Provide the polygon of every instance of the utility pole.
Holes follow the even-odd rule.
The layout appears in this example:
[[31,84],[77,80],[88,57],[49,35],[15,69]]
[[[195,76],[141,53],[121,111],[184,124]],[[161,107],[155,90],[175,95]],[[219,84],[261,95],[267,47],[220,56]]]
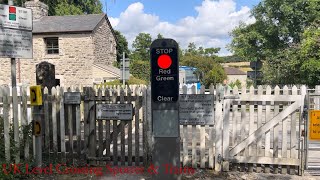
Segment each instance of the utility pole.
[[[11,74],[12,94],[13,110],[14,128],[14,135],[15,147],[18,148],[20,143],[19,140],[19,128],[18,111],[17,96],[16,77],[16,60],[15,58],[11,58]],[[17,151],[17,153],[15,159],[15,163],[19,163],[20,161],[20,151]],[[9,0],[8,3],[8,5],[12,6],[14,5],[13,0]]]
[[125,88],[125,67],[126,69],[125,64],[125,52],[123,52],[122,65],[122,75],[123,79],[122,77],[123,85]]

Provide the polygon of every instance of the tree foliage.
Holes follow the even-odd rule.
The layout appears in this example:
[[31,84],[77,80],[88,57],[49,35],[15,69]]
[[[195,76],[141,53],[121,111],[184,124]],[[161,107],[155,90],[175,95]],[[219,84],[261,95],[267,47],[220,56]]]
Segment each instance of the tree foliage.
[[58,16],[66,15],[70,15],[89,14],[97,14],[102,13],[102,5],[100,1],[98,0],[57,0],[59,1],[55,8],[54,7],[55,13],[55,15],[60,15]]
[[229,83],[230,88],[232,88],[232,89],[236,86],[239,88],[237,89],[241,89],[242,88],[242,84],[240,80],[238,79],[234,82]]
[[201,47],[201,46],[197,48],[195,44],[196,43],[190,42],[187,48],[187,49],[184,50],[183,53],[184,56],[199,56],[208,57],[217,58],[216,54],[220,51],[220,48],[205,48]]
[[197,75],[200,79],[201,83],[208,87],[211,85],[209,84],[214,84],[220,83],[225,79],[227,78],[223,68],[219,63],[217,56],[213,53],[216,53],[220,50],[217,48],[207,48],[205,49],[201,47],[197,48],[195,44],[194,43],[190,43],[188,47],[184,52],[181,58],[180,59],[180,64],[197,68],[197,72],[196,73]]
[[290,0],[263,0],[253,9],[252,14],[256,21],[253,25],[241,24],[231,32],[233,39],[229,47],[235,54],[245,59],[253,61],[254,60],[264,60],[264,82],[274,84],[283,84],[304,83],[312,86],[317,80],[319,83],[319,62],[319,55],[318,57],[319,43],[318,38],[320,10],[320,1]]
[[150,81],[150,65],[149,61],[136,60],[132,60],[130,64],[130,72],[133,76],[137,78],[145,81],[148,82]]
[[136,37],[132,44],[133,50],[132,55],[131,57],[135,60],[139,60],[148,61],[150,58],[150,46],[152,42],[152,38],[150,34],[146,33],[139,33]]
[[247,60],[235,55],[229,55],[231,56],[227,56],[221,57],[223,62],[225,63],[232,62],[246,62]]
[[164,37],[162,34],[158,33],[157,38],[158,39],[163,39]]
[[125,53],[126,57],[128,57],[130,52],[128,48],[128,43],[126,39],[121,33],[121,32],[116,30],[114,31],[117,39],[117,59],[118,63],[122,58],[123,56],[123,52]]
[[[69,15],[88,14],[97,14],[102,13],[102,5],[100,1],[101,0],[39,0],[42,2],[46,4],[49,8],[48,12],[49,16],[60,15]],[[29,0],[13,0],[15,6],[17,6],[24,7],[24,3]],[[8,4],[8,0],[4,0],[4,4]]]

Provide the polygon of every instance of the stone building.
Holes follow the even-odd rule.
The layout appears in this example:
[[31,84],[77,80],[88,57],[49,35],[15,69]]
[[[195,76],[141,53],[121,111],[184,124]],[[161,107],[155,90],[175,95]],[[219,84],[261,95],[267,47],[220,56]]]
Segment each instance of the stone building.
[[241,83],[241,85],[246,85],[247,75],[248,74],[244,72],[237,68],[231,67],[224,67],[225,72],[227,76],[228,82],[229,83],[233,83],[237,81],[238,79]]
[[[95,81],[97,83],[120,78],[120,70],[112,66],[113,62],[116,61],[116,37],[106,14],[81,15],[69,16],[48,16],[48,6],[38,0],[25,2],[25,7],[32,9],[33,15],[33,59],[21,59],[17,60],[17,83],[34,85],[36,80],[35,73],[36,64],[46,61],[55,65],[55,77],[61,86],[79,85],[86,86],[92,86]],[[0,84],[10,84],[11,80],[10,75],[10,59],[6,58],[1,58],[0,75]]]

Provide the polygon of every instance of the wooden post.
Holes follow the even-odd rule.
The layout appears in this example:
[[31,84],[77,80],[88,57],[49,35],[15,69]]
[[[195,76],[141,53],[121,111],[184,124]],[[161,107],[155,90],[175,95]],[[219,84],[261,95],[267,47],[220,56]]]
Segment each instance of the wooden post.
[[[296,113],[292,113],[291,117],[290,132],[290,140],[291,138],[290,145],[290,157],[294,159],[297,159],[298,157],[298,149],[297,151],[299,141],[297,137],[297,127],[296,129],[297,123],[297,117]],[[292,95],[296,95],[298,94],[298,90],[296,86],[293,86],[292,89]],[[290,169],[290,174],[293,175],[295,174],[295,170],[296,168],[295,166],[291,166]]]
[[[26,89],[26,87],[21,87],[20,92],[22,100],[21,103],[21,122],[23,129],[27,128],[28,124],[28,114],[27,109],[28,104],[27,103],[28,97]],[[27,161],[29,158],[29,152],[30,148],[29,143],[29,136],[27,135],[23,137],[24,139],[24,156]],[[23,132],[25,132],[24,130]]]
[[223,121],[222,106],[222,100],[218,99],[220,98],[216,96],[215,107],[216,107],[215,116],[216,125],[215,128],[215,171],[220,172],[222,167],[221,168],[222,154],[222,125]]
[[[271,157],[270,148],[271,144],[270,140],[271,136],[271,133],[269,129],[266,133],[265,138],[265,157]],[[271,113],[271,103],[269,100],[267,103],[266,101],[266,107],[265,118],[265,122],[266,124],[270,120],[272,116],[270,115]],[[264,170],[265,173],[270,173],[270,166],[266,164]],[[267,86],[266,91],[266,95],[271,95],[271,87],[269,86]]]
[[[76,111],[76,115],[75,113],[76,117],[75,119],[76,121],[76,125],[75,129],[76,127],[77,144],[77,150],[78,158],[81,157],[81,117],[80,106],[81,104],[77,104],[75,105]],[[76,91],[76,92],[80,92],[80,90],[77,86]],[[79,158],[78,161],[79,163]],[[79,102],[81,103],[81,101]]]
[[83,87],[84,96],[84,153],[87,158],[88,156],[88,152],[89,142],[88,137],[89,139],[89,112],[90,108],[89,107],[89,103],[88,99],[90,95],[89,89],[91,88],[87,87]]
[[[214,168],[214,156],[215,152],[214,145],[214,137],[215,139],[214,132],[214,127],[213,125],[209,125],[209,130],[208,134],[209,134],[208,138],[209,142],[208,144],[209,150],[209,168],[212,169]],[[210,86],[210,94],[214,95],[214,87],[212,83]],[[214,113],[214,105],[213,103],[212,110]]]
[[[255,120],[254,113],[255,115],[254,107],[254,103],[255,102],[251,101],[249,107],[249,135],[251,134],[257,129],[255,124]],[[256,156],[256,148],[253,142],[249,147],[249,156]],[[252,96],[253,95],[255,94],[255,90],[253,86],[251,86],[249,90],[249,92]],[[249,172],[253,172],[253,164],[251,163],[249,164],[248,165],[248,170]]]
[[64,89],[65,88],[61,87],[59,92],[60,108],[60,129],[61,145],[61,156],[62,162],[66,162],[66,152],[65,135],[65,117],[64,95]]
[[[278,158],[279,156],[279,137],[280,123],[279,123],[275,125],[273,129],[273,158]],[[274,111],[273,116],[275,117],[279,112],[279,102],[274,102]],[[280,94],[280,90],[279,86],[276,86],[274,90],[275,97],[276,96]],[[273,173],[277,174],[279,169],[279,166],[277,165],[273,165]]]
[[140,101],[139,95],[140,97],[140,88],[138,87],[136,87],[135,91],[134,89],[136,99],[135,104],[135,166],[139,166],[140,165],[140,161],[139,144],[139,128],[140,130],[139,125],[140,121],[139,117]]
[[[287,133],[288,119],[290,116],[286,118],[285,118],[282,123],[282,142],[281,153],[282,151],[281,156],[283,158],[288,158],[287,155]],[[282,165],[281,169],[281,173],[283,174],[287,174],[287,166]],[[289,95],[289,90],[287,86],[284,86],[283,91],[283,95]],[[283,109],[286,109],[287,108],[287,104],[284,104]]]
[[[224,99],[223,104],[224,108],[223,109],[224,113],[223,111],[223,144],[223,163],[222,165],[223,171],[229,171],[229,160],[228,162],[229,154],[230,138],[229,134],[230,118],[230,99]],[[225,90],[224,94],[226,95],[230,95],[230,90],[229,88],[225,88]]]
[[10,128],[9,115],[10,109],[9,96],[10,98],[9,88],[7,87],[5,87],[2,89],[3,93],[3,111],[4,129],[5,153],[6,160],[7,162],[11,162],[10,145],[10,137],[9,132]]
[[[262,102],[258,102],[258,115],[257,124],[257,128],[260,128],[262,125],[262,115],[263,107]],[[264,136],[263,134],[262,136],[258,137],[256,149],[257,149],[257,156],[263,156],[264,154],[262,147],[262,140]],[[258,95],[262,95],[263,93],[263,89],[261,85],[259,85],[258,88]],[[258,173],[262,172],[261,171],[261,164],[257,164],[256,171]]]
[[[208,127],[208,125],[201,125],[200,128],[200,166],[201,168],[205,168],[205,166],[207,159],[205,155],[206,137],[206,130]],[[202,85],[200,90],[200,94],[205,94],[205,87],[206,86]]]
[[[102,158],[103,154],[104,147],[103,146],[103,120],[99,119],[101,120],[98,120],[98,140],[99,138],[98,143],[99,144],[98,146],[99,150],[98,148],[98,157],[101,158]],[[102,99],[102,91],[101,86],[98,90],[98,96],[97,100],[98,102],[96,103],[101,103]],[[97,162],[100,164],[100,161]]]
[[[240,138],[242,142],[247,136],[248,132],[246,128],[247,123],[246,120],[246,103],[245,101],[241,101],[241,117],[240,134]],[[248,156],[249,155],[248,150],[248,148],[246,148],[242,151],[241,151],[240,155],[244,156]],[[243,95],[247,94],[246,90],[246,86],[242,86],[241,93]],[[240,164],[240,171],[245,171],[245,166],[248,164]]]
[[[69,137],[69,148],[68,159],[71,160],[72,164],[74,164],[73,154],[74,150],[73,141],[73,120],[72,109],[72,105],[68,104],[66,105],[67,107],[67,116],[68,128],[67,132],[70,132],[68,133]],[[69,87],[67,90],[67,92],[71,92],[71,88]]]
[[[132,125],[133,121],[129,121],[131,122],[128,122],[128,165],[131,166],[132,166],[132,149],[133,151],[132,146]],[[132,92],[129,86],[128,85],[127,94],[127,104],[132,103],[133,99],[132,101],[132,95],[131,97]]]
[[[106,148],[105,146],[106,152],[106,157],[109,158],[110,158],[110,120],[106,120]],[[110,95],[110,91],[107,87],[105,90],[105,101],[109,103],[110,101],[111,96]]]
[[[121,135],[120,133],[121,139],[121,165],[125,165],[125,126],[126,122],[122,121],[120,123],[120,131]],[[122,105],[125,101],[124,100],[125,93],[123,88],[121,86],[120,91],[120,102]]]
[[[232,107],[232,137],[231,141],[232,147],[235,147],[238,142],[240,141],[240,137],[238,129],[241,129],[239,128],[238,128],[240,120],[238,117],[238,102],[240,101],[234,101]],[[233,91],[233,95],[239,95],[238,91],[238,87],[236,86],[234,86]],[[232,168],[233,170],[237,170],[237,163],[232,163]]]
[[[93,88],[89,88],[89,139],[88,143],[89,147],[89,157],[96,157],[96,129],[95,112],[95,100],[94,102],[95,96],[95,92]],[[96,164],[96,161],[90,161],[91,163],[89,164],[94,165]]]
[[[197,125],[192,125],[192,130],[191,128],[192,136],[192,166],[193,168],[197,168],[197,161],[198,163],[197,158]],[[194,84],[191,88],[191,94],[196,94],[196,90]]]
[[[118,133],[117,122],[118,122],[117,120],[113,120],[113,164],[114,166],[118,166]],[[118,94],[116,90],[114,89],[112,89],[112,95],[111,100],[112,98],[112,103],[116,103],[117,101],[117,94]]]
[[[183,162],[183,166],[188,166],[186,165],[190,162],[188,152],[188,125],[183,125],[183,129],[181,139],[182,137],[183,143],[183,159],[182,157]],[[183,94],[187,94],[187,90],[188,90],[186,85],[185,84],[182,88],[183,92]]]
[[57,104],[57,92],[55,87],[53,87],[51,91],[52,93],[52,126],[53,142],[53,151],[55,156],[57,156],[58,149],[57,136],[57,119],[56,115],[57,107],[56,108]]
[[141,91],[142,91],[142,106],[143,116],[142,114],[143,122],[143,128],[142,126],[143,133],[142,131],[143,137],[143,141],[142,139],[143,145],[143,163],[144,167],[148,167],[148,142],[147,129],[148,123],[146,117],[147,117],[146,112],[147,114],[146,108],[147,104],[146,104],[147,92],[145,91],[147,91],[145,87],[142,87]]
[[146,125],[148,148],[147,154],[148,160],[148,165],[150,164],[152,159],[151,160],[152,155],[153,145],[152,128],[152,119],[151,98],[151,88],[149,85],[146,90],[146,104],[147,108],[146,117],[147,125]]

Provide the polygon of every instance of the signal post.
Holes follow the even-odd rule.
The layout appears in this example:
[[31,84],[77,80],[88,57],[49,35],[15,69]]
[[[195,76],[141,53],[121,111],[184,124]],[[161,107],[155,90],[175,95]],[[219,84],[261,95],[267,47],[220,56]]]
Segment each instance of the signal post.
[[179,119],[179,104],[178,100],[179,96],[179,79],[178,44],[172,39],[156,39],[151,46],[151,91],[152,101],[151,105],[152,113],[152,131],[154,139],[154,145],[152,153],[152,170],[153,168],[152,174],[154,175],[153,179],[180,179],[180,175],[174,172],[176,169],[180,168],[180,142]]

